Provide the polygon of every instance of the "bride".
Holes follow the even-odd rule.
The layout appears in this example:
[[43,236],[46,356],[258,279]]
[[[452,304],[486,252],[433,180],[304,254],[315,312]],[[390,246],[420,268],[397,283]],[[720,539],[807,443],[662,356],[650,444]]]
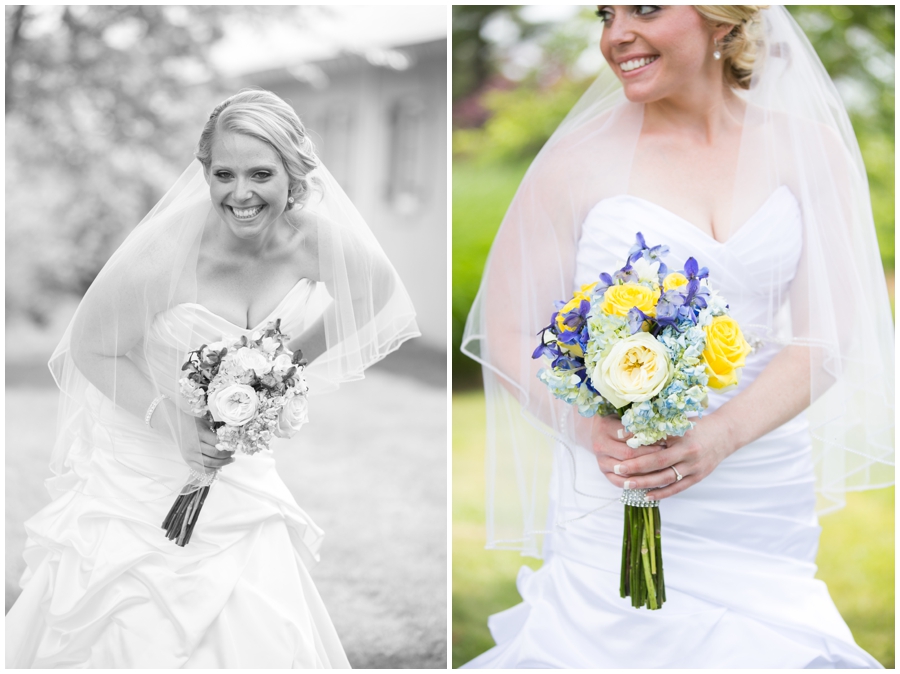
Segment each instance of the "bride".
[[[59,421],[48,486],[54,501],[28,521],[23,591],[6,618],[7,667],[58,668],[206,667],[348,668],[349,663],[307,569],[317,560],[322,532],[296,503],[277,473],[271,449],[251,455],[224,451],[206,423],[191,415],[178,383],[188,352],[226,337],[253,337],[275,320],[310,364],[305,372],[311,395],[332,390],[417,334],[413,308],[399,278],[353,205],[321,164],[294,109],[270,92],[254,90],[238,93],[215,108],[200,137],[196,160],[109,260],[84,297],[49,365],[61,390]],[[214,479],[190,540],[183,548],[168,539],[160,525],[181,490],[191,491]],[[280,420],[279,433],[289,437],[305,419],[305,408]]]
[[[891,317],[872,219],[865,170],[845,110],[808,41],[783,7],[737,6],[600,6],[601,50],[609,67],[567,117],[527,172],[496,237],[463,340],[463,350],[483,364],[488,417],[488,546],[545,558],[541,570],[522,569],[517,583],[524,602],[489,619],[497,646],[466,665],[480,668],[757,667],[881,667],[855,643],[822,582],[814,579],[819,530],[816,514],[843,506],[844,491],[893,484],[893,358]],[[622,265],[639,231],[650,245],[667,245],[670,270],[696,257],[755,347],[735,390],[710,394],[707,410],[686,435],[632,451],[617,417],[586,419],[554,397],[536,376],[541,364],[530,357],[556,301]],[[624,510],[617,500],[623,488],[649,488],[660,502],[667,602],[657,611],[636,609],[618,595]]]

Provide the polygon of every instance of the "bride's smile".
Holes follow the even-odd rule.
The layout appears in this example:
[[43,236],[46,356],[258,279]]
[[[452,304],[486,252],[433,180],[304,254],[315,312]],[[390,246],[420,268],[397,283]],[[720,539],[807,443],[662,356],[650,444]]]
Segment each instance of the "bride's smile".
[[600,47],[603,56],[623,85],[625,93],[630,101],[647,103],[686,95],[701,98],[700,88],[706,89],[711,83],[721,90],[722,82],[722,65],[712,56],[714,39],[721,40],[730,27],[713,27],[689,6],[615,6],[598,6],[597,14],[604,24]]
[[210,196],[215,210],[234,236],[242,240],[268,238],[274,230],[272,225],[281,219],[286,209],[289,190],[289,177],[277,152],[268,144],[250,135],[220,130],[213,139],[211,150],[211,162],[207,177],[210,187]]

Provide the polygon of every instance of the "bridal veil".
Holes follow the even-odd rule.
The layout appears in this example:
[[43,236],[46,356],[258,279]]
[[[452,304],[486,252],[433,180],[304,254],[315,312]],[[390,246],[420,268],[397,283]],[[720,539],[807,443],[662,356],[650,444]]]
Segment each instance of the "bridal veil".
[[[196,160],[113,254],[86,293],[49,364],[61,392],[57,437],[50,467],[58,475],[77,468],[78,454],[102,439],[95,438],[98,418],[140,429],[144,421],[123,410],[139,376],[149,380],[155,392],[177,400],[182,369],[188,351],[201,346],[188,312],[179,312],[179,321],[155,322],[155,317],[180,305],[197,303],[197,268],[203,236],[215,219],[202,164]],[[310,299],[304,329],[319,325],[324,332],[326,350],[305,370],[312,396],[335,389],[343,382],[361,378],[366,368],[418,334],[413,306],[398,275],[353,203],[316,157],[316,165],[305,177],[313,188],[302,205],[306,222],[315,222],[320,279]],[[179,453],[156,451],[174,441],[196,438],[195,424],[182,414],[167,419],[168,433],[157,433],[148,428],[142,442],[128,442],[128,434],[109,433],[107,450],[120,469],[153,481],[155,497],[179,493],[189,473]],[[103,486],[73,479],[73,488],[98,496],[109,492]],[[171,457],[171,470],[159,472],[160,456]],[[108,355],[101,361],[83,356],[90,352]],[[150,497],[137,493],[131,496],[138,501]]]
[[[893,484],[893,324],[873,222],[865,168],[849,118],[834,86],[805,35],[783,6],[761,10],[754,25],[744,27],[756,44],[756,59],[748,89],[734,89],[743,103],[742,137],[732,189],[730,223],[716,223],[720,241],[733,237],[779,187],[787,185],[800,204],[803,222],[803,244],[798,268],[791,284],[767,283],[766,288],[790,287],[789,292],[769,291],[766,320],[742,327],[752,342],[802,346],[809,352],[811,393],[807,415],[811,430],[819,513],[842,507],[845,492]],[[615,75],[606,67],[552,136],[528,170],[498,231],[463,337],[463,351],[482,364],[487,408],[488,548],[520,549],[525,555],[540,556],[542,536],[546,531],[547,497],[553,446],[573,452],[590,447],[590,423],[560,401],[536,378],[541,364],[530,356],[557,300],[572,297],[576,250],[584,217],[601,200],[627,193],[642,178],[631,170],[642,125],[643,105],[628,102]],[[785,273],[778,259],[754,260],[754,274],[766,277]],[[604,504],[604,500],[580,491],[586,502],[585,513]],[[727,297],[732,306],[743,302],[740,296]],[[760,291],[746,287],[747,296]]]

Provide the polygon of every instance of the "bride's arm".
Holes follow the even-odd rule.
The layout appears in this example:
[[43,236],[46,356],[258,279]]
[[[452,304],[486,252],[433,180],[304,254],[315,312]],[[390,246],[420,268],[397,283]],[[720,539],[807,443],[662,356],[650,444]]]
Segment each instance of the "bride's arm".
[[[112,280],[107,278],[97,287],[92,287],[83,299],[72,325],[70,343],[70,355],[77,370],[95,387],[118,407],[143,420],[158,391],[127,354],[142,341],[146,317],[154,315],[155,310],[147,294],[139,291],[146,286],[139,277],[139,270],[132,269],[130,278]],[[205,467],[221,467],[233,461],[231,457],[215,450],[216,436],[204,424],[182,412],[172,399],[164,399],[156,408],[150,420],[151,427],[160,432],[174,437],[186,461],[192,468],[202,471]],[[200,463],[201,449],[207,456]]]
[[[653,498],[664,498],[681,492],[708,476],[726,457],[792,419],[810,404],[810,350],[805,346],[791,345],[781,350],[749,386],[715,411],[697,420],[695,427],[682,437],[669,437],[665,448],[641,448],[619,452],[621,460],[606,455],[597,457],[601,469],[612,483],[623,488],[661,488],[653,492]],[[676,482],[673,464],[684,479]]]

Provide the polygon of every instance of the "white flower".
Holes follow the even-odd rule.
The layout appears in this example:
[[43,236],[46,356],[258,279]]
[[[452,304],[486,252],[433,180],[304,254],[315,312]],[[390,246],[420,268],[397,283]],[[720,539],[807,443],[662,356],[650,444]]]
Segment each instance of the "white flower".
[[290,398],[287,402],[281,409],[278,416],[278,425],[276,431],[277,436],[283,438],[291,438],[304,424],[308,422],[308,406],[306,396],[301,395],[297,395]]
[[253,342],[259,341],[262,337],[264,333],[262,329],[257,329],[252,332],[250,338]]
[[217,353],[227,346],[225,340],[219,340],[221,341],[214,342],[207,345],[207,349],[210,351],[217,352]]
[[261,347],[264,352],[270,354],[274,353],[277,349],[280,344],[279,340],[277,340],[271,337],[266,337],[262,339]]
[[243,384],[231,384],[208,394],[207,404],[214,420],[222,422],[230,426],[240,426],[251,420],[256,413],[259,403],[258,395],[251,387]]
[[657,261],[649,262],[643,258],[638,258],[632,265],[633,270],[637,273],[639,280],[643,282],[654,282],[658,283],[659,279],[658,271],[661,262]]
[[290,355],[283,353],[274,359],[273,366],[273,371],[279,378],[283,378],[285,374],[293,365]]
[[591,381],[598,392],[616,408],[620,408],[630,403],[648,400],[657,395],[665,386],[674,374],[674,368],[665,346],[648,333],[639,332],[616,343],[605,358],[596,365],[591,374]]
[[270,371],[272,367],[272,363],[260,352],[254,349],[247,347],[243,347],[232,353],[228,356],[232,359],[232,362],[244,370],[253,370],[257,376],[261,376]]
[[727,313],[728,307],[726,299],[715,290],[711,290],[707,300],[707,305],[714,316],[719,316]]

